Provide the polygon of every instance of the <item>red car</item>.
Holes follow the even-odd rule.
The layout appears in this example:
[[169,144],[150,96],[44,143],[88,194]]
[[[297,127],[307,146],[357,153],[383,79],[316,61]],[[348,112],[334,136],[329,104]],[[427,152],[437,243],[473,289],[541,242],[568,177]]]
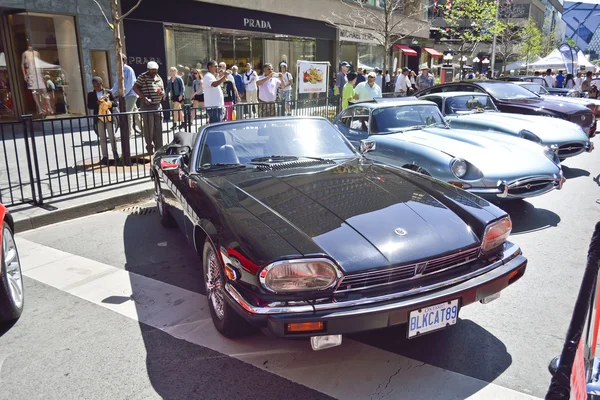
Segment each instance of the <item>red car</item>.
[[1,225],[0,235],[0,239],[2,246],[0,261],[0,323],[13,321],[19,318],[23,310],[24,302],[24,292],[20,261],[14,237],[14,222],[7,209],[0,203],[0,221]]

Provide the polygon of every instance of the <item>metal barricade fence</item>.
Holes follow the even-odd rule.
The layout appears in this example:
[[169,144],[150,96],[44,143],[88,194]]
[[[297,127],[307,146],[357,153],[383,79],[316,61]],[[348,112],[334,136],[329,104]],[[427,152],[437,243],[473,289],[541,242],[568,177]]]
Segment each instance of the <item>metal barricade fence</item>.
[[[90,116],[35,120],[29,115],[22,116],[19,122],[0,122],[0,202],[7,206],[29,203],[43,207],[47,201],[64,195],[141,179],[148,178],[152,152],[142,134],[145,123],[156,122],[162,131],[152,139],[167,144],[172,140],[174,133],[179,131],[196,132],[209,122],[210,109],[203,107],[193,108],[187,105],[180,109],[168,109],[157,111],[141,111],[111,115],[111,121],[105,123],[106,154],[101,150],[104,146],[97,132],[96,117]],[[332,120],[339,111],[339,96],[323,98],[295,100],[288,103],[281,102],[249,104],[241,103],[226,107],[225,117],[237,120],[289,114],[299,116],[321,116]],[[123,160],[122,145],[129,148],[130,159]],[[99,163],[104,155],[108,156],[106,164]],[[114,142],[110,137],[111,128],[114,135]],[[121,128],[123,123],[127,124],[128,129]],[[114,151],[120,155],[115,160]]]
[[597,222],[589,248],[587,262],[580,288],[561,354],[551,362],[550,367],[552,375],[550,386],[546,396],[546,400],[561,400],[600,399],[600,362],[595,356],[598,334],[598,325],[600,321],[600,314],[598,308],[600,281],[599,273],[600,265],[600,222]]

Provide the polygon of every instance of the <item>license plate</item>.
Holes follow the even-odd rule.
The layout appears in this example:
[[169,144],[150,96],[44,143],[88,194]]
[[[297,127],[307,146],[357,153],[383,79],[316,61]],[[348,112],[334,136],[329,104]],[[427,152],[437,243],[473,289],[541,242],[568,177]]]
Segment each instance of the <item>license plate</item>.
[[456,324],[458,316],[458,298],[450,301],[416,310],[411,311],[409,314],[408,329],[408,338],[412,338],[418,336]]

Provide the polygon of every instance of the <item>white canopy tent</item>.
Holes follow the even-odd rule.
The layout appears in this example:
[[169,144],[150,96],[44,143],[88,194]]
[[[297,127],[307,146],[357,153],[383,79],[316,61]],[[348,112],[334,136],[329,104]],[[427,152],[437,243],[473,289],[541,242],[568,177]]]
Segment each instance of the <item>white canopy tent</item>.
[[[507,65],[505,69],[508,71],[513,70],[519,70],[524,69],[526,68],[526,64],[525,60],[521,60],[513,62]],[[537,56],[532,60],[530,60],[529,65],[530,66],[534,63],[542,59],[540,58],[542,57]]]
[[579,68],[583,67],[587,69],[595,69],[595,65],[589,62],[589,61],[581,50],[579,50],[577,54],[578,58],[578,60],[577,60]]
[[549,55],[529,65],[533,69],[545,69],[549,68],[554,69],[558,68],[561,69],[565,69],[565,63],[561,54],[558,49],[554,49]]

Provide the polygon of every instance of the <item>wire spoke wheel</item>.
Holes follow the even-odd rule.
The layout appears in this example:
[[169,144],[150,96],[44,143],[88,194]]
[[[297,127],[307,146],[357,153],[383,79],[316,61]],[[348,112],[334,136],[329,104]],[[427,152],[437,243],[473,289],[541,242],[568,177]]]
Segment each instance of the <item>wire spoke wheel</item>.
[[225,311],[224,312],[225,305],[225,301],[223,293],[222,280],[218,261],[216,255],[212,249],[207,252],[206,262],[208,263],[206,270],[206,281],[207,297],[211,302],[216,315],[221,321],[224,317]]

